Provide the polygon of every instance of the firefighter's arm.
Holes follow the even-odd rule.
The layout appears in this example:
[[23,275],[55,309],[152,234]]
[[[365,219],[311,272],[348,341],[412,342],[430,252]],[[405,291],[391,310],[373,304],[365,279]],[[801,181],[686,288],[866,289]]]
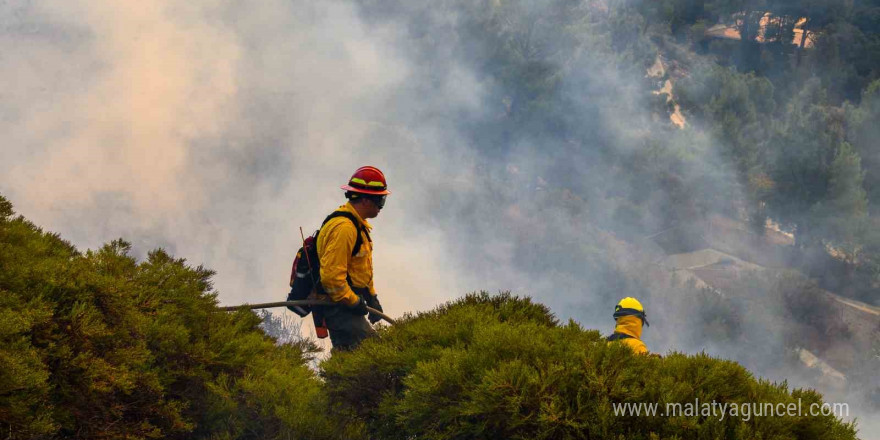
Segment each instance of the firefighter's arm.
[[635,353],[643,355],[647,355],[649,353],[647,348],[645,344],[640,340],[634,339],[629,339],[626,341],[632,341],[631,346],[635,352]]
[[347,282],[348,266],[349,258],[356,242],[357,229],[346,220],[336,222],[333,218],[322,233],[327,233],[326,238],[322,237],[322,241],[326,240],[320,256],[321,261],[320,270],[321,284],[333,302],[340,302],[351,307],[358,303],[358,297],[351,289]]

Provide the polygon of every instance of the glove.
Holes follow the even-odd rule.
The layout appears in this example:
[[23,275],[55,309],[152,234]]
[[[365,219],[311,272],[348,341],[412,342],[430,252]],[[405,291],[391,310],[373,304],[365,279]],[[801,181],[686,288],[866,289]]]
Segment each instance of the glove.
[[367,304],[364,298],[360,295],[356,295],[359,301],[353,305],[346,305],[353,313],[363,316],[368,314],[367,308]]
[[[369,307],[379,311],[380,312],[384,312],[384,311],[376,295],[368,294],[366,297],[366,302]],[[371,324],[374,324],[382,319],[379,315],[369,312],[368,319]]]

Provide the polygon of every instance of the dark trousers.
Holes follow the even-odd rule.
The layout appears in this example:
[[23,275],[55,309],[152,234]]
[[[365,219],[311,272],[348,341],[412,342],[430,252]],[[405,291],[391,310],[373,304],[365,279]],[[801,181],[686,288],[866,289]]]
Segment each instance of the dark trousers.
[[375,331],[364,316],[356,313],[344,306],[341,305],[337,306],[323,307],[324,316],[334,350],[341,350],[346,351],[354,349],[366,338],[376,335]]

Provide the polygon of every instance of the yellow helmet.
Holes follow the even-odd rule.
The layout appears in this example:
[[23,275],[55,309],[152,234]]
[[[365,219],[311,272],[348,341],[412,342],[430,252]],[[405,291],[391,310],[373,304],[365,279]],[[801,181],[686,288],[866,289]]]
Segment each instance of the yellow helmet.
[[638,316],[645,324],[649,326],[649,324],[646,318],[646,314],[642,305],[636,298],[630,297],[622,298],[615,307],[615,311],[613,315],[615,319],[625,316]]

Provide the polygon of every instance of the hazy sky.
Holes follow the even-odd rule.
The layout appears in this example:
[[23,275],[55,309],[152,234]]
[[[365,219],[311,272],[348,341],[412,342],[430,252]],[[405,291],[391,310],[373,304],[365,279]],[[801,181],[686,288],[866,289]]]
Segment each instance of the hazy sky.
[[[486,208],[501,199],[486,183],[507,179],[528,192],[544,181],[539,174],[560,161],[544,157],[541,138],[503,146],[509,152],[490,170],[480,164],[480,145],[462,129],[466,122],[502,116],[505,103],[486,101],[487,80],[461,59],[474,56],[469,43],[452,34],[437,36],[429,54],[410,39],[413,29],[390,20],[375,20],[368,25],[349,2],[264,1],[246,5],[231,1],[153,2],[132,9],[126,2],[91,1],[8,3],[0,5],[0,44],[7,49],[0,59],[0,75],[7,86],[0,100],[0,129],[6,136],[0,156],[0,190],[23,215],[85,250],[121,236],[133,243],[137,257],[158,246],[217,271],[215,285],[224,304],[278,300],[285,296],[291,258],[300,241],[299,226],[309,235],[329,212],[345,201],[339,188],[358,166],[369,164],[385,170],[392,193],[382,214],[374,222],[376,286],[389,314],[426,309],[470,291],[484,289],[534,295],[553,306],[582,302],[592,291],[584,285],[586,274],[533,273],[517,264],[518,251],[511,242],[525,235],[545,233],[552,223],[564,238],[583,233],[563,213],[526,206],[504,206],[496,212]],[[427,18],[436,29],[453,30],[465,12],[439,8]],[[619,136],[630,132],[613,111],[584,118],[613,127],[604,136]],[[615,72],[599,71],[592,87],[615,87]],[[436,201],[453,194],[447,205]]]
[[[223,1],[174,2],[156,1],[133,8],[128,3],[112,1],[8,3],[0,4],[0,74],[6,87],[0,96],[0,130],[6,135],[0,155],[0,191],[14,203],[16,210],[41,226],[60,233],[80,248],[94,248],[118,236],[132,241],[139,256],[156,247],[166,247],[176,255],[216,270],[215,284],[223,304],[283,299],[291,260],[300,238],[298,227],[311,234],[326,214],[345,201],[339,188],[359,165],[372,164],[386,171],[393,194],[375,225],[377,287],[390,314],[430,307],[461,292],[464,287],[450,274],[444,231],[415,220],[421,194],[419,184],[442,173],[456,148],[434,143],[455,141],[454,136],[425,140],[385,116],[392,92],[407,83],[411,66],[397,53],[395,29],[366,29],[349,5],[336,2],[263,1],[248,5]],[[469,106],[478,86],[467,84],[466,73],[454,79],[456,92],[443,96],[443,106]]]

